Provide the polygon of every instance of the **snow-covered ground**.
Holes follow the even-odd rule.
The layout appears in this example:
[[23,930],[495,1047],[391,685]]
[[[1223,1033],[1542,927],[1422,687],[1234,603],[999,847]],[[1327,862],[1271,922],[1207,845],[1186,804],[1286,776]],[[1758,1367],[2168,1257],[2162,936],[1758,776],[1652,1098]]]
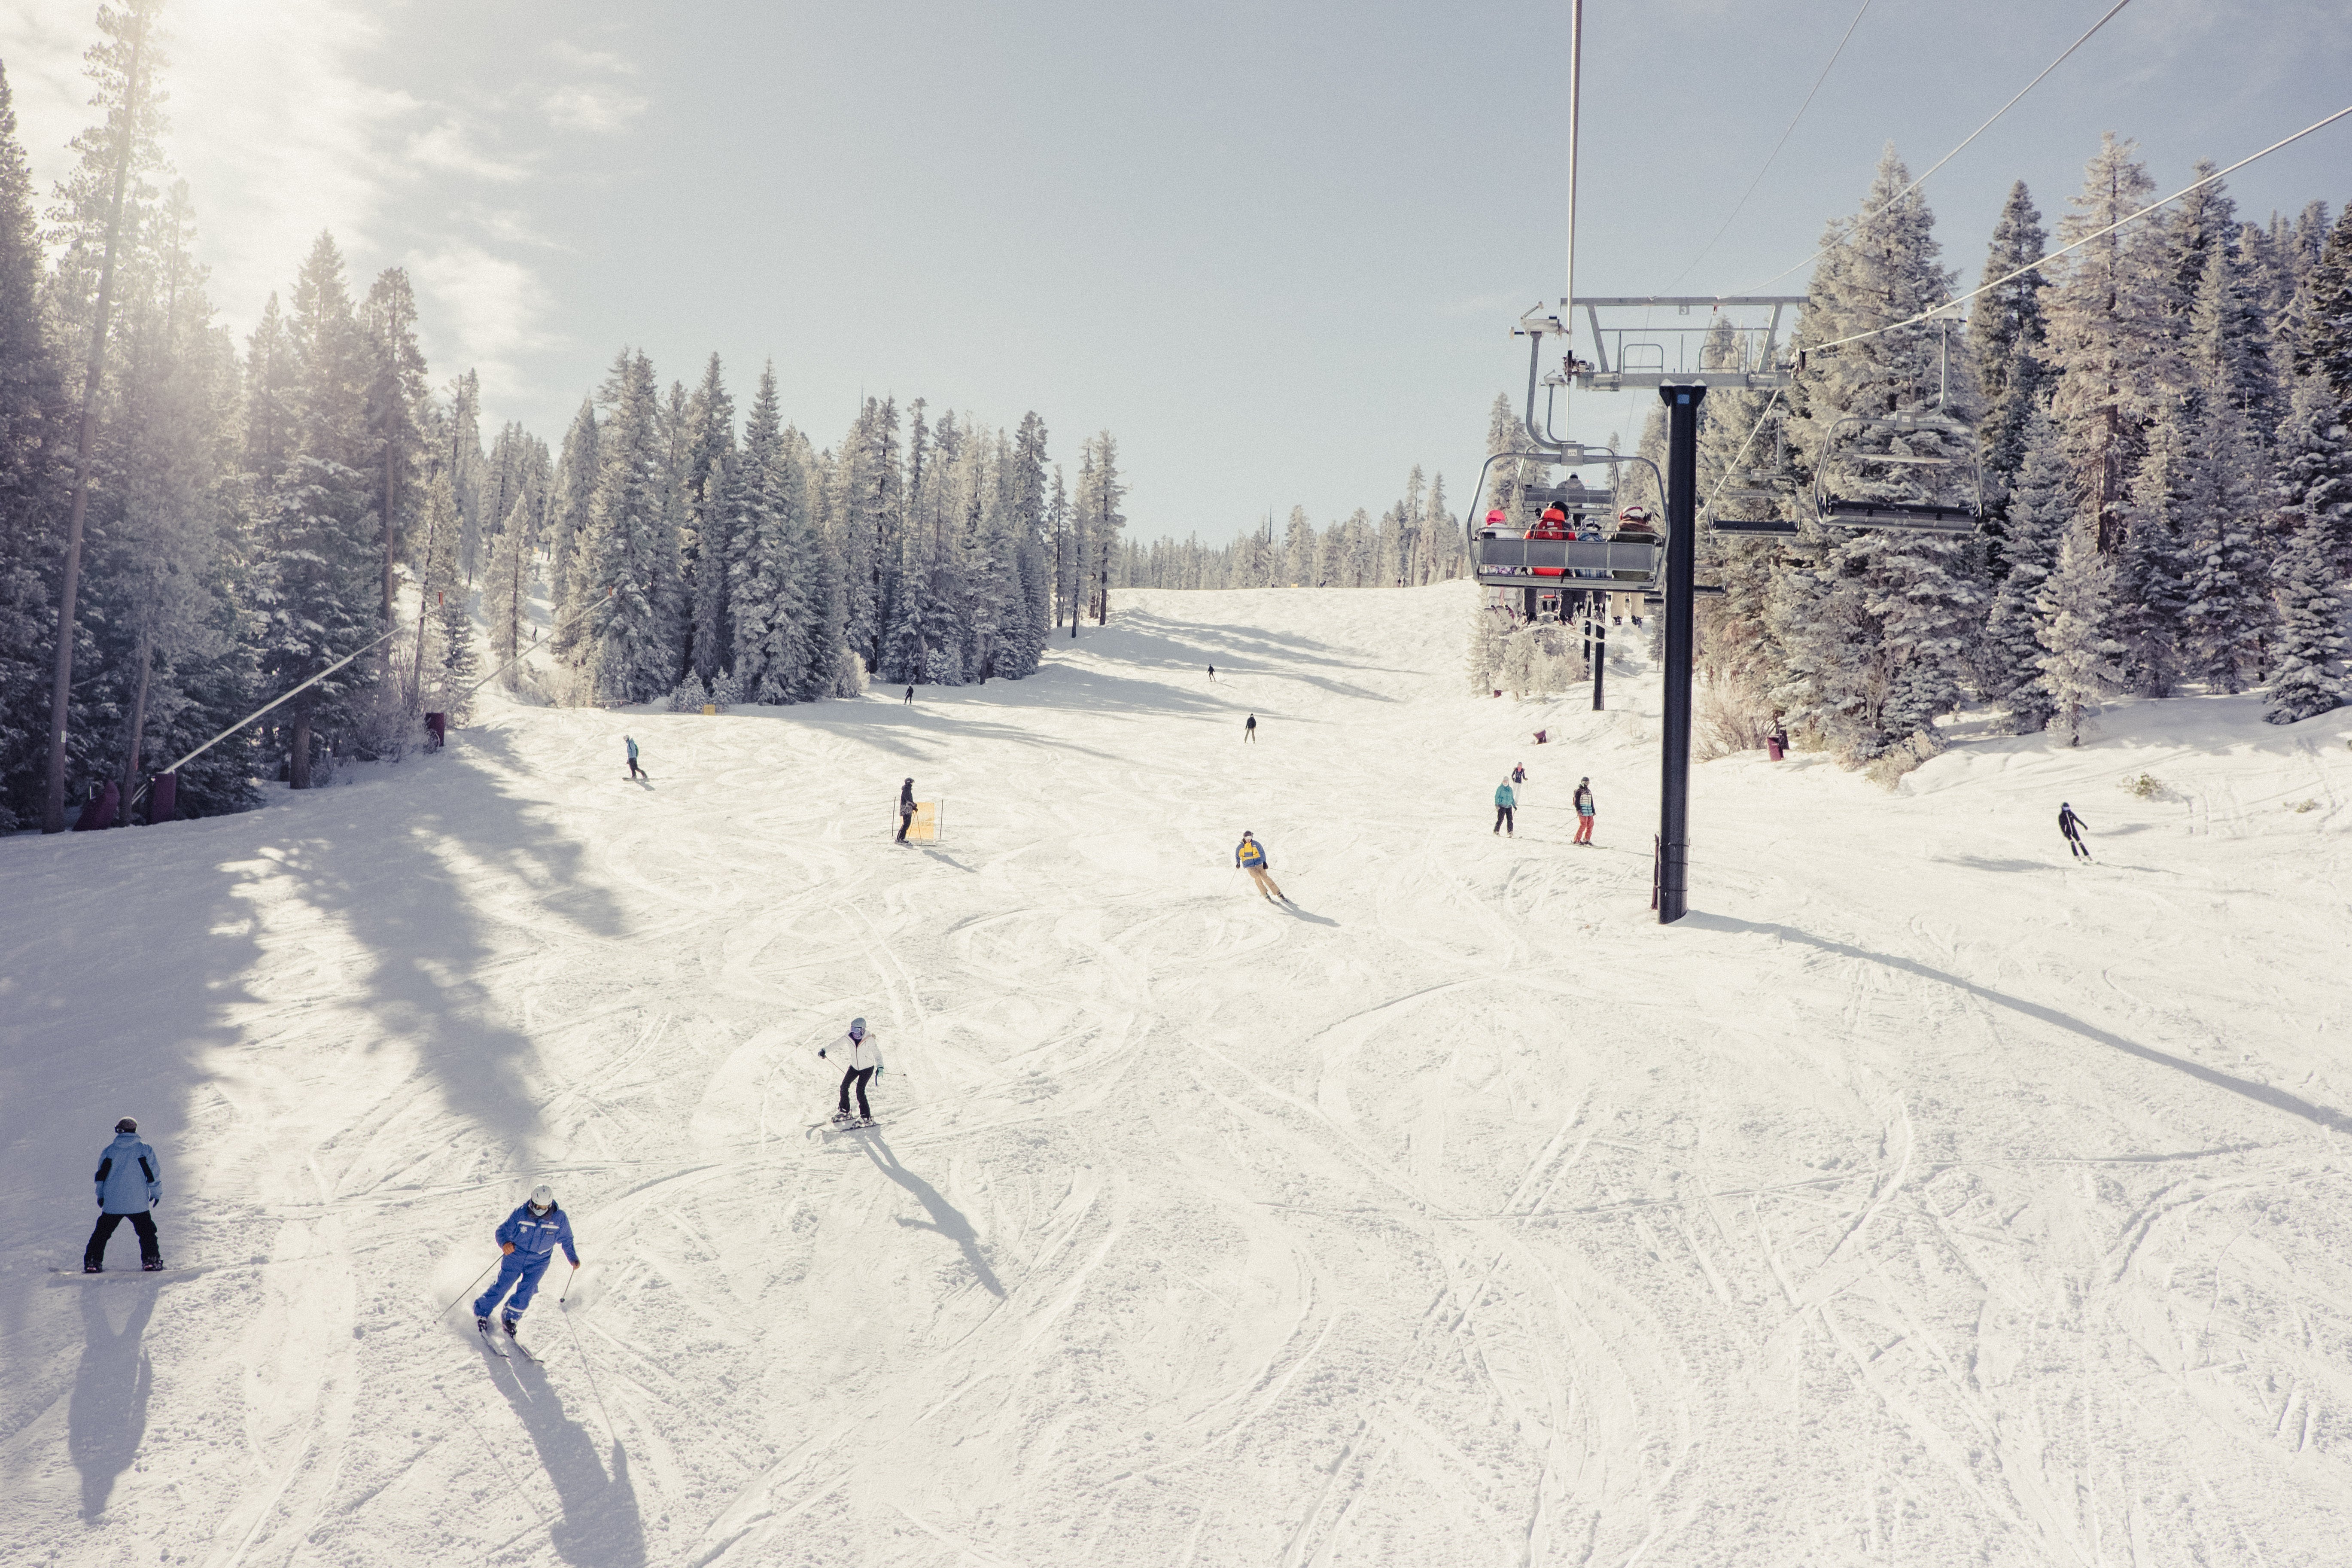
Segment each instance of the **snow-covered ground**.
[[[1968,743],[1886,793],[1814,757],[1727,759],[1696,770],[1692,917],[1662,930],[1648,912],[1657,685],[1635,661],[1612,672],[1616,712],[1472,698],[1458,674],[1470,589],[1134,595],[1030,682],[709,718],[492,706],[446,751],[236,818],[0,846],[0,1560],[12,1563],[1152,1564],[2305,1564],[2342,1560],[2352,1528],[2352,712],[2274,730],[2250,698],[2124,705],[2076,752],[2042,739]],[[544,1178],[574,1216],[587,1268],[526,1320],[545,1368],[488,1362],[463,1310],[499,1217]],[[125,1111],[162,1151],[168,1276],[74,1277],[97,1152]],[[838,1075],[814,1050],[862,1012],[887,1055],[875,1133],[816,1133]],[[891,847],[889,802],[903,776],[948,804],[944,845]],[[1243,828],[1264,838],[1296,912],[1260,901],[1229,867]],[[1491,836],[1491,790],[1515,761],[1533,775],[1517,840]],[[2090,821],[2098,865],[2070,866],[2053,823],[2062,797]],[[1572,847],[1567,795],[1580,773],[1600,794],[1598,847]],[[622,733],[640,741],[651,783],[625,779]]]

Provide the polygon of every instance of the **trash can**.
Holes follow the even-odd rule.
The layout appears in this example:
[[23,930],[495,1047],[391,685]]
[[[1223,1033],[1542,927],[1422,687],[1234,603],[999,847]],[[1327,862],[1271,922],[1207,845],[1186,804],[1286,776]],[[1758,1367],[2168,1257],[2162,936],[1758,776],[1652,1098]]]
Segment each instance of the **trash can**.
[[442,711],[429,711],[425,716],[425,724],[432,738],[432,749],[439,749],[446,742],[446,714]]
[[1781,737],[1776,734],[1767,737],[1767,748],[1769,760],[1775,762],[1782,760],[1784,752],[1783,742]]
[[176,813],[176,777],[174,773],[166,773],[155,775],[152,783],[148,818],[152,825],[173,820]]

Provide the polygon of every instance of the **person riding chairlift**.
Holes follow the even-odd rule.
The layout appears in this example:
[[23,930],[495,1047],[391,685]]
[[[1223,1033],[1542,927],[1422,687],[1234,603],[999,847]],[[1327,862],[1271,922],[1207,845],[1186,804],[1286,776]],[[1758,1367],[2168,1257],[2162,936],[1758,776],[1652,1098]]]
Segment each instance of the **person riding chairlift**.
[[1622,540],[1635,540],[1657,537],[1648,509],[1637,502],[1627,506],[1618,513],[1616,537]]
[[1529,531],[1528,537],[1531,539],[1549,540],[1562,540],[1571,537],[1566,510],[1556,502],[1545,507],[1536,527]]
[[1483,538],[1515,538],[1523,537],[1520,531],[1511,526],[1507,511],[1499,507],[1489,510],[1480,531]]

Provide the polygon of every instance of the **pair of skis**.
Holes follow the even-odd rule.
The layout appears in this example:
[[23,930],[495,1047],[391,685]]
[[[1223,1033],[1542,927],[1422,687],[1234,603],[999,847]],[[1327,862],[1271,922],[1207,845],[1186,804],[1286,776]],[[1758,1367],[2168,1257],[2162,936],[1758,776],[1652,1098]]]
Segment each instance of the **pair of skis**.
[[509,1345],[513,1352],[518,1352],[527,1361],[534,1364],[544,1364],[541,1358],[522,1345],[511,1331],[502,1331],[485,1320],[478,1320],[477,1327],[488,1352],[501,1359],[510,1359]]

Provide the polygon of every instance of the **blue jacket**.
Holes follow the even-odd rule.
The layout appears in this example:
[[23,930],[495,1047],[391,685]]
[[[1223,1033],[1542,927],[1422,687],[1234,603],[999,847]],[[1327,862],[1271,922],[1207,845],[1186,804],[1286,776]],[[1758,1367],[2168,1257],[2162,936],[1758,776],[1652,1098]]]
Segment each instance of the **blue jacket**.
[[134,1133],[121,1133],[103,1150],[94,1178],[97,1201],[104,1212],[121,1214],[143,1213],[161,1199],[160,1166],[153,1150]]
[[638,748],[633,738],[625,737],[627,756],[633,760],[639,755]]
[[1515,794],[1508,782],[1498,786],[1495,795],[1495,803],[1497,806],[1508,808],[1515,807]]
[[579,1261],[568,1216],[557,1205],[542,1215],[535,1215],[527,1203],[518,1207],[497,1229],[494,1238],[502,1245],[512,1245],[520,1256],[546,1256],[559,1245],[575,1268]]

